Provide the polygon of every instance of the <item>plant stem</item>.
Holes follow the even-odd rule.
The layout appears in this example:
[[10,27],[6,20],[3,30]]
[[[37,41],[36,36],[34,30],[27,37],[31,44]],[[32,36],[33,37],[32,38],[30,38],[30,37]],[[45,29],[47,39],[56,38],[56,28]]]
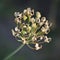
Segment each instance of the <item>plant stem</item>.
[[14,51],[6,57],[5,56],[4,60],[7,60],[18,52],[25,44],[23,44],[20,46]]

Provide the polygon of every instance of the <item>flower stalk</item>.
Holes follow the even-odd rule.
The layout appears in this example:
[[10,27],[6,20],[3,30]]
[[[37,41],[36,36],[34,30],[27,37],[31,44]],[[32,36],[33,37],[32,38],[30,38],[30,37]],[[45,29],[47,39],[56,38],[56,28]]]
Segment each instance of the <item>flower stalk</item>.
[[24,45],[23,43],[21,46],[20,46],[14,51],[6,57],[5,56],[4,60],[7,60],[13,56],[20,50],[21,50]]

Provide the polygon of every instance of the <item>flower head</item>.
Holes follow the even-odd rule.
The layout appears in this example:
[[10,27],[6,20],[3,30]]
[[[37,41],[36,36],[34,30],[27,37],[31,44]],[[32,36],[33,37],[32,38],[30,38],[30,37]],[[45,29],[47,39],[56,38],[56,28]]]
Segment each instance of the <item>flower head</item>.
[[[12,28],[12,32],[13,36],[21,40],[20,42],[22,42],[22,43],[27,45],[29,47],[33,49],[38,50],[42,48],[43,43],[49,43],[51,40],[51,38],[48,38],[46,35],[50,32],[51,22],[50,24],[48,20],[46,20],[46,17],[41,17],[41,13],[37,11],[36,14],[36,16],[34,16],[34,9],[28,8],[26,9],[21,13],[19,12],[15,12],[14,14],[15,18],[16,26],[14,30]],[[32,45],[33,43],[34,47],[30,46],[31,43]],[[18,39],[18,41],[19,41],[19,40]]]

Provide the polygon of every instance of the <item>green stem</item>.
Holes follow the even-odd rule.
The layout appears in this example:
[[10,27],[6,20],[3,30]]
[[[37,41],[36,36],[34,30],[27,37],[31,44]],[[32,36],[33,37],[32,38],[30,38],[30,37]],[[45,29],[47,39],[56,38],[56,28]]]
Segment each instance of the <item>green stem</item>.
[[6,57],[5,56],[4,60],[7,60],[18,52],[25,44],[23,44],[20,46],[14,51]]

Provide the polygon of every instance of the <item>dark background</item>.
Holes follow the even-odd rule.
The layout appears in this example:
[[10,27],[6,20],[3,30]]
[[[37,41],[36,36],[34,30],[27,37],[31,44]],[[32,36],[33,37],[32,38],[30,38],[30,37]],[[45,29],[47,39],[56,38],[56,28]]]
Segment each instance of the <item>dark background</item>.
[[46,44],[42,47],[44,48],[38,51],[34,51],[30,49],[26,46],[25,46],[17,53],[12,57],[8,60],[60,60],[60,0],[0,0],[0,60],[2,60],[8,55],[16,49],[17,49],[18,46],[20,46],[20,43],[16,41],[16,39],[12,36],[11,29],[15,27],[14,18],[14,12],[18,11],[21,12],[26,8],[30,7],[34,9],[36,11],[40,11],[42,15],[43,16],[44,16],[53,23],[53,25],[50,33],[49,34],[49,35],[52,39],[51,43],[47,44]]

